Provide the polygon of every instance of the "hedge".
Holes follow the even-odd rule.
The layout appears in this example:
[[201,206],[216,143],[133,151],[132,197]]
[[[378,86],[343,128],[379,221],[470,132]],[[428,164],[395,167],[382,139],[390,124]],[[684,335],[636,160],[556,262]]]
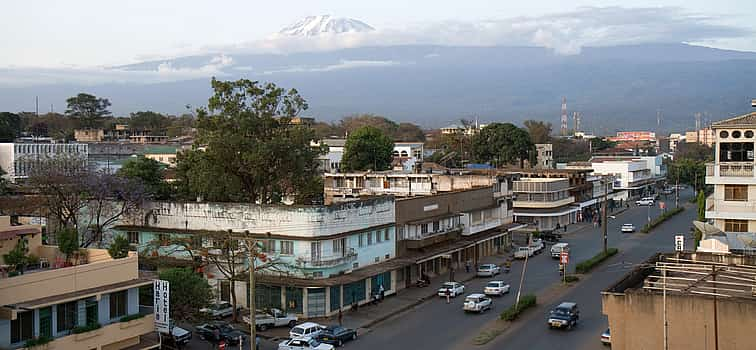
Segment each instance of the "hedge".
[[102,326],[98,323],[93,323],[83,326],[78,326],[74,327],[71,331],[73,334],[77,334],[89,332],[98,329]]
[[51,339],[53,338],[46,336],[43,335],[36,338],[30,339],[25,342],[25,347],[28,348],[32,348],[46,344],[53,340]]
[[564,281],[567,283],[570,283],[579,281],[579,277],[575,275],[568,275],[564,277]]
[[513,305],[501,313],[500,318],[507,321],[513,321],[525,310],[536,305],[536,296],[533,294],[527,294],[522,297],[517,305]]
[[684,207],[681,206],[667,211],[644,226],[640,231],[644,233],[648,233],[654,228],[673,216],[683,211]]
[[136,314],[128,315],[123,317],[119,319],[119,322],[127,322],[144,317],[147,315],[142,313],[138,313]]
[[618,248],[609,248],[606,252],[602,252],[587,260],[581,262],[577,264],[575,269],[577,273],[583,274],[589,271],[597,265],[618,252]]

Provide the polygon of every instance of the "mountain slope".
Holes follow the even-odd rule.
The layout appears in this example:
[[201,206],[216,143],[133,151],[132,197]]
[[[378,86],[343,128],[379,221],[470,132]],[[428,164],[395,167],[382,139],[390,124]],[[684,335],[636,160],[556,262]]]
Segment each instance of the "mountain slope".
[[322,15],[318,16],[308,16],[293,24],[282,29],[279,33],[291,36],[316,36],[328,33],[335,34],[357,32],[366,32],[373,31],[374,28],[363,22],[355,19],[345,18],[335,18],[328,15]]

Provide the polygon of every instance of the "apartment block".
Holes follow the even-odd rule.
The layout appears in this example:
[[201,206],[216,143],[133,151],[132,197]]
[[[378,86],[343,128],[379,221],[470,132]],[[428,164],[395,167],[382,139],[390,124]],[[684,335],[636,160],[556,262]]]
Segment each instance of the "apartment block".
[[[200,233],[226,233],[230,230],[241,239],[250,238],[260,242],[269,261],[275,262],[275,268],[259,270],[257,278],[257,306],[261,308],[274,307],[305,317],[322,317],[338,313],[339,309],[347,309],[354,303],[364,304],[382,286],[387,294],[393,294],[404,282],[399,271],[404,265],[396,259],[395,208],[394,197],[385,196],[322,206],[300,206],[262,205],[243,203],[190,203],[156,202],[148,203],[141,212],[123,220],[114,229],[126,236],[140,251],[144,251],[154,242],[170,241],[166,237],[173,236],[187,238],[195,237]],[[230,286],[221,273],[214,271],[212,265],[207,265],[205,270],[212,285],[216,286],[220,300],[230,300]],[[246,283],[236,283],[236,294],[242,306],[246,305],[249,295]],[[166,243],[158,252],[182,259],[189,257],[174,254],[175,248]],[[201,238],[196,245],[208,245]],[[241,259],[240,265],[250,264],[246,259]]]
[[66,157],[72,161],[81,161],[85,166],[88,158],[88,145],[81,143],[56,143],[0,143],[0,167],[7,173],[6,177],[12,182],[16,182],[28,178],[32,168],[41,160],[57,157]]
[[756,112],[713,123],[711,127],[715,134],[714,145],[714,163],[707,164],[705,181],[707,185],[714,185],[714,193],[707,198],[705,215],[707,220],[712,220],[717,228],[725,232],[756,232],[756,172],[754,172],[754,149],[756,126]]
[[3,261],[0,285],[0,349],[95,349],[100,350],[123,349],[154,349],[160,347],[155,334],[153,313],[151,307],[141,307],[139,301],[139,287],[152,285],[152,280],[139,275],[137,253],[131,252],[126,258],[114,259],[104,249],[84,249],[70,257],[65,257],[56,247],[42,244],[40,227],[33,225],[10,226],[9,217],[0,217],[0,251],[6,253],[21,242],[28,248],[28,254],[38,257],[40,261],[20,266],[9,266],[7,261]]

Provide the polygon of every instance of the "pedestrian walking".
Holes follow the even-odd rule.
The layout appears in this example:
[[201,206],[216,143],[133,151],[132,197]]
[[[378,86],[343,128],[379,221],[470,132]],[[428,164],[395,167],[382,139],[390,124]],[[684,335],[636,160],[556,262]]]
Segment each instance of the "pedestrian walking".
[[338,322],[341,327],[342,324],[342,319],[343,317],[341,308],[339,308],[338,317]]
[[383,285],[381,284],[379,288],[379,293],[380,301],[383,301],[385,295],[385,291]]
[[446,299],[446,303],[449,304],[450,302],[450,297],[451,293],[450,289],[448,289],[445,291]]
[[469,260],[468,259],[465,263],[465,268],[467,273],[471,272],[470,271],[470,269],[471,265]]

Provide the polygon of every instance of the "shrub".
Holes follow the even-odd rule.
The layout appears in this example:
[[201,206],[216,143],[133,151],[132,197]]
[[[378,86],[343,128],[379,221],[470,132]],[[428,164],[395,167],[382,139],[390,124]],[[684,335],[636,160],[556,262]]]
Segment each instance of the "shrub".
[[536,296],[532,294],[527,294],[522,297],[517,305],[513,305],[501,313],[500,318],[507,321],[513,321],[525,310],[536,305]]
[[139,313],[136,314],[128,315],[121,318],[120,318],[119,322],[127,322],[138,319],[142,318],[146,315],[145,314]]
[[98,329],[102,326],[98,323],[91,323],[93,324],[88,324],[84,326],[78,326],[74,327],[71,331],[73,334],[77,334],[89,332]]
[[575,275],[568,275],[564,277],[565,282],[570,283],[579,281],[579,277]]
[[130,245],[127,238],[123,235],[116,235],[113,240],[108,249],[108,253],[113,259],[117,259],[126,258],[128,255]]
[[609,248],[606,252],[602,252],[587,260],[581,262],[577,264],[575,269],[578,274],[586,273],[597,265],[618,252],[618,248]]
[[43,335],[36,338],[30,339],[25,342],[25,347],[30,348],[43,345],[48,343],[53,340],[52,339],[51,337],[45,336]]
[[683,211],[685,207],[678,207],[668,211],[664,213],[647,224],[641,229],[641,232],[646,233],[650,232],[654,228],[673,216]]

